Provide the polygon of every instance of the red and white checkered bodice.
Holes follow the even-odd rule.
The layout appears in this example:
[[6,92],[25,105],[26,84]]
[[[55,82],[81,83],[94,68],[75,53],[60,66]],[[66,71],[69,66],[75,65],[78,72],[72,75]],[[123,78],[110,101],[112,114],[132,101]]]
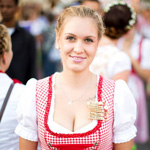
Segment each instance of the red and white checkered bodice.
[[65,134],[53,132],[49,127],[47,123],[48,121],[48,117],[51,105],[51,100],[53,92],[52,89],[52,80],[53,76],[52,76],[37,81],[36,94],[36,107],[37,111],[38,129],[39,138],[42,150],[112,150],[113,148],[112,139],[113,133],[114,112],[114,91],[115,85],[114,81],[105,79],[104,78],[100,76],[99,82],[98,85],[98,91],[97,93],[98,101],[107,101],[108,105],[109,113],[108,119],[106,121],[102,121],[98,120],[96,125],[93,129],[83,133]]

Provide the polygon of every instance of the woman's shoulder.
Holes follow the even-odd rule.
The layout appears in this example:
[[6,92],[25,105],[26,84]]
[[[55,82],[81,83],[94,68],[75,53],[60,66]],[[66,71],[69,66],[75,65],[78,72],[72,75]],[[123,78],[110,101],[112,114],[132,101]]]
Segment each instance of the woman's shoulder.
[[116,58],[121,59],[126,58],[130,59],[128,55],[123,51],[119,50],[115,55]]
[[115,87],[115,81],[107,77],[101,75],[97,75],[97,81],[99,85],[102,84],[102,87],[106,86],[104,87],[112,86],[110,87]]
[[[40,79],[36,81],[37,83],[37,85],[42,85],[43,84],[52,82],[55,78],[56,74],[59,74],[57,72],[53,74],[50,76],[48,76],[44,78]],[[34,82],[33,80],[32,82]]]
[[[114,80],[110,79],[111,78],[105,77],[100,75],[100,78],[102,78],[103,82],[110,83],[110,84],[114,84],[116,82]],[[101,80],[101,79],[100,80]]]
[[103,46],[99,46],[97,51],[100,52],[102,52],[108,54],[113,54],[118,52],[119,50],[116,46],[112,45],[105,45]]
[[[23,84],[18,83],[14,83],[14,86],[12,90],[11,97],[11,98],[15,100],[19,100],[20,97],[22,93],[25,88],[25,85]],[[13,82],[12,81],[12,83],[13,83]],[[10,84],[11,86],[11,83]]]
[[127,86],[128,87],[127,83],[123,80],[121,79],[117,80],[116,79],[115,84],[118,86]]
[[25,85],[23,84],[18,83],[14,83],[14,88],[18,91],[20,91],[24,89],[25,87]]
[[[131,65],[131,62],[129,57],[126,53],[122,51],[119,51],[115,54],[114,55],[110,60],[110,62],[114,62],[115,66],[117,62],[117,64],[119,63],[120,64],[124,64],[122,65],[127,64]],[[124,67],[126,66],[121,66]],[[118,65],[118,66],[119,66],[120,65]]]
[[121,95],[129,98],[129,96],[132,100],[133,98],[134,100],[133,95],[130,90],[128,86],[127,82],[124,81],[124,80],[118,79],[120,80],[116,80],[115,83],[115,93],[117,96],[118,94],[120,98]]
[[51,78],[53,76],[47,76],[49,77],[45,77],[40,79],[32,78],[28,80],[26,84],[27,86],[32,85],[36,85],[37,83],[41,84],[41,83],[45,82]]
[[120,60],[125,61],[123,60],[128,60],[129,61],[130,60],[128,55],[124,52],[119,49],[118,47],[111,45],[107,45],[105,46],[99,47],[97,53],[99,53],[101,55],[107,55],[107,58],[109,55],[110,59],[108,60],[112,61],[113,60],[117,61]]

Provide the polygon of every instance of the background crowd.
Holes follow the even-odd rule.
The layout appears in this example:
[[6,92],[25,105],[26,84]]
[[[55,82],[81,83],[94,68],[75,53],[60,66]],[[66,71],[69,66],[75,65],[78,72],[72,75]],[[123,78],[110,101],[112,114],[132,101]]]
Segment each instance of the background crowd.
[[[103,16],[104,8],[107,3],[113,0],[99,0],[98,3],[94,1],[91,3],[85,3],[81,0],[46,0],[31,0],[20,0],[20,2],[17,0],[0,0],[0,18],[0,22],[6,26],[11,37],[12,45],[13,57],[9,68],[6,72],[10,77],[18,80],[24,84],[32,77],[39,79],[49,76],[58,71],[62,71],[62,66],[60,58],[60,54],[55,45],[55,32],[56,20],[61,12],[66,8],[70,6],[77,5],[86,5],[96,10],[99,14]],[[119,39],[116,44],[116,48],[117,47],[125,52],[129,57],[133,68],[131,72],[136,72],[137,76],[136,80],[131,77],[130,81],[131,80],[139,83],[140,86],[130,87],[138,90],[133,92],[133,96],[135,93],[135,97],[139,94],[138,91],[141,91],[141,86],[143,86],[144,92],[143,98],[145,96],[144,102],[139,102],[139,106],[140,118],[142,118],[137,124],[142,128],[143,125],[144,131],[138,135],[138,131],[135,141],[139,147],[139,150],[145,150],[150,149],[150,83],[150,52],[147,53],[148,49],[150,51],[150,0],[123,0],[125,1],[133,6],[136,12],[137,16],[136,24],[129,34],[123,37],[119,37]],[[1,2],[5,3],[9,3],[10,7],[8,6],[4,9]],[[142,46],[139,45],[141,38],[143,41]],[[136,58],[139,63],[137,63],[132,59]],[[129,49],[134,49],[130,54]],[[144,108],[145,112],[141,111]],[[146,146],[145,148],[139,146]],[[143,134],[143,137],[139,136]],[[131,57],[132,54],[134,58]],[[137,79],[139,77],[140,81]]]

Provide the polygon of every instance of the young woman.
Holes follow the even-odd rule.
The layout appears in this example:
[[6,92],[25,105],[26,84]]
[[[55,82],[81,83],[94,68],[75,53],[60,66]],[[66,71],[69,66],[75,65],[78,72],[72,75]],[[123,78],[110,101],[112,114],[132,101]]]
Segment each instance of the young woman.
[[132,95],[124,81],[120,80],[116,81],[108,80],[100,76],[95,75],[89,71],[89,66],[95,56],[98,44],[103,32],[103,26],[101,17],[93,10],[84,6],[73,6],[75,7],[70,7],[64,10],[58,19],[56,29],[56,45],[60,52],[62,60],[63,71],[46,78],[39,80],[32,79],[27,83],[26,88],[22,97],[22,101],[17,109],[17,113],[19,124],[16,129],[16,133],[20,136],[20,150],[36,150],[37,148],[38,138],[42,150],[54,149],[61,150],[87,150],[91,149],[102,150],[112,150],[113,148],[116,150],[131,150],[133,143],[132,139],[136,136],[136,129],[134,125],[134,122],[136,118],[136,105]]
[[[19,150],[19,139],[18,135],[15,134],[14,131],[17,125],[16,111],[17,105],[19,101],[19,98],[24,87],[24,85],[17,83],[19,81],[11,79],[5,72],[8,68],[11,62],[13,54],[12,51],[11,44],[11,40],[8,32],[6,27],[4,25],[0,24],[0,149],[5,150]],[[5,99],[9,89],[11,87],[12,83],[15,83],[11,93],[7,102],[6,107],[3,107],[5,103],[4,101],[6,101]]]
[[91,71],[96,74],[100,74],[111,79],[115,80],[122,79],[126,81],[127,83],[131,68],[131,62],[127,54],[121,51],[117,48],[117,44],[118,40],[128,32],[136,22],[136,14],[134,10],[131,6],[124,2],[120,1],[116,2],[116,1],[108,4],[104,9],[104,15],[103,17],[104,23],[106,30],[104,35],[100,41],[100,43],[95,57],[90,67],[90,71]]

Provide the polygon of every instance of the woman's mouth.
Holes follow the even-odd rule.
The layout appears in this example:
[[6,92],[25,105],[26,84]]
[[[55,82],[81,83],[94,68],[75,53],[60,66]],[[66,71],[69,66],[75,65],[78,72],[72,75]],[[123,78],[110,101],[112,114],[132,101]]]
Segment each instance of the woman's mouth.
[[85,57],[77,56],[71,56],[70,54],[70,56],[74,62],[79,63],[85,60],[86,58]]

